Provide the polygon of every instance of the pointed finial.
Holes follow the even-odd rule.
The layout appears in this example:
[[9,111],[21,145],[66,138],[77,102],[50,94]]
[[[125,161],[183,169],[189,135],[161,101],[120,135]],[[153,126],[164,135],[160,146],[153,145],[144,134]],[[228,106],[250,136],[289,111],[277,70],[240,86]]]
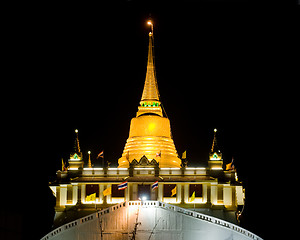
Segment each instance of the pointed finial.
[[155,69],[154,58],[154,54],[153,50],[154,46],[153,31],[153,24],[151,20],[150,19],[147,23],[151,26],[151,31],[153,32],[149,32],[149,41],[148,52],[147,69],[145,83],[143,92],[141,101],[147,100],[150,101],[159,101],[159,94],[157,84]]
[[[215,127],[214,131],[214,135],[211,151],[209,155],[209,160],[218,160],[222,161],[222,154],[219,149],[218,151],[217,142],[217,138],[216,136],[217,130]],[[220,167],[222,167],[221,165]]]
[[88,151],[89,157],[88,164],[88,168],[92,168],[91,159],[90,157],[91,151]]
[[153,35],[153,22],[150,20],[148,20],[147,23],[151,28],[151,32],[149,32],[149,36]]
[[75,129],[76,138],[75,143],[75,151],[79,153],[81,152],[79,143],[78,130],[79,129]]
[[214,148],[216,147],[217,143],[216,134],[217,130],[215,127],[214,132],[214,137],[212,145],[211,152],[214,152]]
[[147,68],[145,81],[141,99],[140,103],[139,110],[137,113],[137,117],[143,114],[149,113],[153,113],[159,115],[159,116],[163,116],[159,93],[158,89],[154,59],[154,47],[153,26],[153,22],[150,20],[146,23],[151,26],[151,30],[149,33],[148,57],[147,62]]

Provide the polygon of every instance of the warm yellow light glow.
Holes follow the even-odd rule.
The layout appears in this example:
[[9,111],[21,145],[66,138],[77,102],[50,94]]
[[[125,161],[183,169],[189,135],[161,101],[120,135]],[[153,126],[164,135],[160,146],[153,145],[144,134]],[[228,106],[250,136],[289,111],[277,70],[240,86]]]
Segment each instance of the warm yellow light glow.
[[91,151],[88,151],[88,154],[91,154]]
[[75,129],[75,133],[78,133],[78,129]]
[[151,132],[155,129],[156,125],[155,123],[151,122],[148,126],[149,131]]
[[[132,119],[130,127],[129,137],[125,146],[122,156],[119,160],[119,167],[129,167],[129,163],[134,159],[140,159],[145,155],[148,160],[154,159],[159,162],[160,167],[180,167],[181,160],[176,156],[178,155],[172,138],[171,136],[170,123],[169,119],[167,118],[155,115],[141,115],[137,117]],[[161,156],[157,157],[157,154],[161,152]]]
[[149,25],[153,25],[152,21],[149,20],[147,23]]
[[179,201],[177,201],[176,198],[177,197],[164,197],[163,200],[163,202],[176,204],[177,203],[177,204],[181,202]]
[[206,201],[203,201],[205,200],[201,197],[195,197],[195,198],[192,202],[191,197],[190,197],[187,199],[189,200],[184,202],[187,204],[202,203],[206,203]]
[[215,127],[214,132],[217,132],[217,129]]
[[187,170],[204,170],[207,168],[201,167],[186,167]]
[[112,197],[110,201],[108,199],[107,202],[108,204],[119,203],[126,201],[125,200],[125,198],[123,197]]
[[78,170],[78,168],[74,168],[70,167],[69,170]]
[[103,168],[83,168],[83,170],[103,170]]

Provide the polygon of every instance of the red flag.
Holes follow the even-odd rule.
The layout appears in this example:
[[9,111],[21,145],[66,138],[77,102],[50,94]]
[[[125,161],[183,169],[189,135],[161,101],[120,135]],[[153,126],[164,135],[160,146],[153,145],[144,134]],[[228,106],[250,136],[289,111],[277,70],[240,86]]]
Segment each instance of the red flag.
[[104,158],[104,150],[102,151],[98,154],[97,159],[100,158],[98,157]]

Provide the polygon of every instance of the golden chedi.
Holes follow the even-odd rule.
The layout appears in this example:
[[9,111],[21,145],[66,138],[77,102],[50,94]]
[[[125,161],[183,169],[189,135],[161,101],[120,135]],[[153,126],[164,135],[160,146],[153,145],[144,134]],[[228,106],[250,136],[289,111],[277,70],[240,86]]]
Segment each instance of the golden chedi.
[[135,159],[138,161],[145,155],[150,160],[155,159],[159,164],[160,168],[180,167],[181,161],[178,156],[171,134],[170,122],[168,118],[163,116],[155,72],[155,68],[153,58],[153,33],[149,32],[149,48],[148,53],[147,72],[142,97],[136,117],[131,120],[130,131],[122,156],[118,161],[119,167],[122,168],[129,168],[129,163]]

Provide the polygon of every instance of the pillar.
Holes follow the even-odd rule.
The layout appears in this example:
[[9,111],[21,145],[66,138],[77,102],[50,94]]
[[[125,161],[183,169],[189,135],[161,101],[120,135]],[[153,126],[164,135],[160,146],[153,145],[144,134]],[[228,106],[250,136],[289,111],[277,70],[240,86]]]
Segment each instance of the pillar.
[[217,185],[211,185],[211,203],[216,205],[217,203],[217,194],[218,192]]
[[60,188],[60,205],[62,206],[66,205],[67,201],[67,185],[61,185]]
[[158,196],[157,200],[160,201],[162,201],[163,197],[163,184],[162,183],[158,183]]
[[99,184],[99,203],[102,204],[104,199],[103,193],[104,189],[104,185],[103,184]]
[[223,199],[224,205],[229,206],[233,205],[232,204],[232,188],[229,186],[224,186]]
[[86,190],[86,185],[85,184],[81,184],[81,202],[85,202]]
[[207,185],[206,184],[202,184],[202,197],[203,203],[206,203],[207,201]]
[[181,184],[177,184],[176,187],[176,203],[181,203],[182,195],[181,196],[181,191],[182,185]]
[[184,202],[187,203],[189,202],[189,184],[186,183],[184,186]]
[[78,183],[72,183],[72,204],[75,205],[77,203],[78,199]]

